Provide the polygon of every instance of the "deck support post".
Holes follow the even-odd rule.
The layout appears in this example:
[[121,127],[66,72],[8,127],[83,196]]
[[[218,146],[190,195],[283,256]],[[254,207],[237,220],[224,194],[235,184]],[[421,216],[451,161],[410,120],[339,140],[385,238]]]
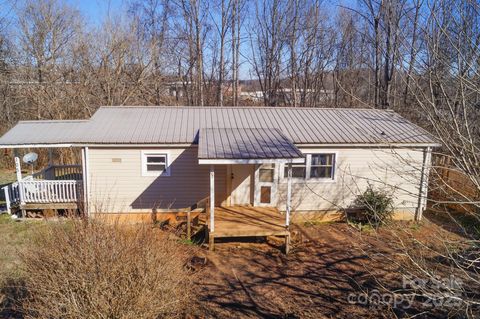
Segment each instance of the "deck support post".
[[286,235],[285,238],[285,254],[288,254],[290,250],[290,235]]
[[3,189],[5,197],[6,206],[7,212],[10,216],[11,214],[11,207],[9,191],[8,186],[4,186]]
[[187,240],[191,241],[191,213],[189,209],[187,212]]
[[15,161],[16,177],[18,182],[20,182],[22,179],[21,166],[19,157],[15,157]]
[[287,178],[288,176],[287,183],[287,193],[286,212],[286,220],[285,224],[288,229],[290,222],[291,206],[292,178],[292,164],[290,161],[288,164],[288,171]]
[[[290,221],[291,207],[292,177],[292,163],[290,162],[288,163],[287,182],[287,192],[286,213],[286,219],[285,224],[287,231],[289,228]],[[285,254],[288,254],[290,249],[290,234],[285,235]]]
[[210,165],[210,217],[209,238],[209,249],[213,251],[214,241],[214,235],[213,235],[215,227],[214,221],[215,205],[215,178],[214,165]]
[[212,251],[214,250],[214,235],[213,233],[209,233],[208,237],[209,245],[209,250]]
[[25,217],[26,216],[26,212],[24,208],[22,208],[25,204],[24,190],[23,187],[22,179],[21,166],[19,157],[15,157],[15,165],[17,182],[18,182],[19,197],[21,212],[21,217]]

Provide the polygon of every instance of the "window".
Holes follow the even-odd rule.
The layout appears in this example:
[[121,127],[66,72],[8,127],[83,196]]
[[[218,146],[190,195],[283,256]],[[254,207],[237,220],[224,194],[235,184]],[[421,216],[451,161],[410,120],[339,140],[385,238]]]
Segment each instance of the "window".
[[275,165],[273,164],[263,164],[259,169],[259,181],[262,182],[274,182],[274,177]]
[[[301,180],[334,180],[335,176],[335,169],[336,153],[318,153],[316,154],[306,154],[305,163],[299,164],[292,164],[292,177],[301,183]],[[284,166],[282,179],[288,178],[288,164],[285,164]]]
[[169,176],[170,174],[168,164],[168,155],[164,153],[148,152],[142,152],[142,176]]
[[334,154],[311,154],[310,178],[326,178],[333,179],[334,173],[334,161],[335,159]]
[[[292,178],[305,178],[306,176],[306,164],[304,163],[300,164],[292,164]],[[287,178],[288,176],[288,166],[289,165],[285,164],[284,171],[284,178]]]
[[166,156],[164,155],[147,155],[146,158],[146,168],[147,172],[161,172],[165,171],[166,167]]

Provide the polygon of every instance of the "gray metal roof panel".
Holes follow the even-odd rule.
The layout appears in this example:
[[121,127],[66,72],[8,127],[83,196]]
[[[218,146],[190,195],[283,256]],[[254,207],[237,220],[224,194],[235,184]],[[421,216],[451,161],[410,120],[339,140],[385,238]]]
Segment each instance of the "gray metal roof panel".
[[0,138],[0,145],[44,144],[69,144],[80,136],[89,122],[86,120],[60,120],[46,121],[42,120],[40,121],[20,121]]
[[391,111],[371,109],[341,109],[265,107],[136,107],[102,107],[87,121],[34,121],[20,122],[0,139],[0,145],[67,143],[104,144],[179,144],[197,143],[197,131],[202,128],[276,128],[281,130],[285,136],[297,144],[438,144],[428,132]]
[[201,128],[199,131],[199,139],[198,158],[203,159],[287,159],[302,158],[303,156],[300,151],[280,130],[273,128]]

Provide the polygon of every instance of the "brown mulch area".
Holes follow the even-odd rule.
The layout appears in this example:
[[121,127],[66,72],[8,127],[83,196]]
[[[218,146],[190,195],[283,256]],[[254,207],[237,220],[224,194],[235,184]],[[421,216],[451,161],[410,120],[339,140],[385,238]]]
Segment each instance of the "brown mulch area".
[[385,306],[351,304],[348,299],[349,294],[399,288],[403,284],[398,262],[404,265],[408,262],[403,255],[399,244],[400,240],[406,244],[415,246],[414,238],[428,246],[439,244],[438,238],[457,240],[462,240],[459,236],[448,232],[438,225],[424,220],[421,226],[408,222],[399,222],[377,232],[361,232],[344,223],[327,224],[310,226],[295,226],[293,249],[287,257],[281,252],[282,240],[268,238],[262,242],[257,239],[247,239],[242,242],[234,241],[216,244],[216,252],[204,252],[208,262],[198,282],[201,290],[198,311],[208,317],[223,318],[378,318],[402,317],[419,311],[415,309],[391,309]]

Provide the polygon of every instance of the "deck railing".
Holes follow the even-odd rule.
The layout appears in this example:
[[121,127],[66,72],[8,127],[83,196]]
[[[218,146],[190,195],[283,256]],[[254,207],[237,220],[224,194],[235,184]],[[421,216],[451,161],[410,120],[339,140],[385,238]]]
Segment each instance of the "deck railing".
[[3,188],[7,211],[10,215],[11,211],[11,206],[15,204],[19,204],[20,202],[20,191],[18,186],[18,182],[14,182],[14,183],[4,186]]
[[45,180],[23,180],[18,183],[20,197],[20,201],[24,203],[53,203],[76,202],[79,200],[79,189],[80,182],[75,180],[61,180],[57,181]]
[[24,179],[19,182],[15,182],[4,187],[4,189],[7,206],[24,203],[61,203],[76,202],[80,200],[81,188],[81,181],[71,180],[54,181],[40,180],[34,180],[30,178],[28,179]]
[[13,183],[3,187],[7,209],[9,212],[12,205],[21,205],[33,203],[73,203],[81,200],[82,188],[82,169],[81,165],[66,165],[64,166],[50,166],[41,171],[25,177],[19,181]]
[[33,174],[32,177],[38,180],[82,180],[82,165],[51,165],[43,170]]

